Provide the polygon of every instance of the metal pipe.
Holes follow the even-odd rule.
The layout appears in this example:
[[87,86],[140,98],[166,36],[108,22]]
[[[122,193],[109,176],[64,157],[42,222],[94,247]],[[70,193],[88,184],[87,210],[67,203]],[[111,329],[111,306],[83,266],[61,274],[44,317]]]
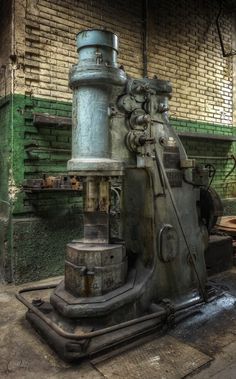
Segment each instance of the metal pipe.
[[111,158],[111,151],[109,121],[109,108],[113,94],[117,87],[121,89],[125,86],[127,79],[125,72],[118,68],[117,62],[118,46],[118,37],[109,31],[93,29],[80,32],[77,36],[77,49],[79,57],[78,64],[73,66],[70,73],[69,82],[70,87],[73,91],[72,118],[72,157],[68,162],[68,168],[69,172],[78,172],[83,176],[87,176],[87,173],[95,175],[99,175],[99,171],[108,171],[112,174],[121,175],[123,168],[123,162]]
[[43,152],[50,152],[48,153],[52,152],[67,153],[69,154],[72,151],[69,149],[51,148],[43,147],[28,147],[30,148],[26,148],[25,151],[31,153],[35,151],[40,152],[40,151]]
[[157,197],[162,196],[166,197],[165,188],[165,184],[162,173],[159,162],[157,155],[157,153],[156,148],[154,152],[155,154],[155,159],[156,165],[158,172],[159,177],[161,186],[162,188],[162,193],[156,194]]
[[[41,312],[31,303],[24,297],[20,294],[30,292],[56,288],[58,284],[53,284],[49,285],[46,285],[30,287],[21,289],[16,295],[16,298],[43,321],[53,330],[61,336],[68,339],[79,340],[89,339],[113,332],[131,326],[147,321],[152,320],[156,318],[161,318],[164,316],[167,320],[168,314],[167,309],[160,310],[147,315],[130,320],[119,324],[91,332],[85,333],[81,335],[74,335],[76,334],[66,332],[48,318]],[[195,300],[191,299],[184,303],[178,304],[173,307],[173,314],[177,316],[182,316],[185,311],[190,311],[203,304],[203,303],[200,297],[196,297]],[[163,321],[162,319],[156,324],[159,325]],[[211,300],[214,300],[214,296]],[[191,304],[189,307],[189,303]]]
[[201,159],[217,160],[229,160],[234,158],[231,156],[213,156],[197,155],[191,155],[187,156],[190,158]]
[[234,155],[232,155],[232,159],[234,160],[234,164],[230,171],[228,173],[225,177],[224,179],[226,180],[233,172],[235,170],[236,166],[236,159]]
[[84,333],[81,335],[74,335],[76,334],[66,332],[57,325],[51,320],[49,318],[45,317],[43,313],[39,311],[36,307],[21,295],[22,293],[53,288],[57,285],[45,285],[47,286],[29,287],[30,288],[20,290],[16,295],[16,298],[20,301],[30,310],[35,314],[50,327],[57,333],[61,336],[65,338],[76,340],[80,340],[89,339],[109,333],[138,324],[139,323],[157,318],[159,318],[167,315],[167,312],[164,308],[163,310],[137,318],[128,321],[109,327],[98,330],[92,332]]
[[143,18],[142,22],[143,30],[143,76],[146,77],[148,76],[148,56],[147,58],[148,52],[148,0],[143,0]]
[[224,45],[224,43],[220,27],[220,17],[222,13],[223,7],[223,1],[221,0],[219,0],[219,11],[216,19],[216,23],[219,39],[222,53],[223,57],[230,57],[236,55],[236,51],[234,50],[229,51],[231,52],[226,53]]

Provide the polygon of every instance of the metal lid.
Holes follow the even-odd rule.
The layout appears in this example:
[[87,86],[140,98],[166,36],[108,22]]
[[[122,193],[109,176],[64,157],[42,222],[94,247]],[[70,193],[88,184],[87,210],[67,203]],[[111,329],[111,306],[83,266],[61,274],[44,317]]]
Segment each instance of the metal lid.
[[118,39],[117,35],[109,31],[96,29],[92,29],[90,30],[84,30],[78,33],[77,36],[77,45],[78,49],[80,49],[84,47],[95,46],[106,46],[111,48],[117,51],[118,53]]
[[220,230],[225,232],[230,235],[235,236],[236,236],[236,216],[222,216],[220,220],[216,225],[216,227]]

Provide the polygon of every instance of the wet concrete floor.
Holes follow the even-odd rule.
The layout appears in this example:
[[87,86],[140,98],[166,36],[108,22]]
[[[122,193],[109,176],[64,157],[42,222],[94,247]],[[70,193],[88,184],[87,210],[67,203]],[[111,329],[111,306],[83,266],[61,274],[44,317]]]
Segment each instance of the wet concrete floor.
[[[190,377],[196,379],[236,379],[236,268],[212,278],[212,284],[223,291],[224,295],[217,300],[202,307],[200,312],[168,331],[167,335],[151,343],[152,351],[149,345],[139,346],[136,350],[122,354],[123,370],[117,357],[101,364],[86,361],[81,364],[67,364],[59,359],[30,326],[24,317],[26,309],[15,297],[16,291],[24,286],[0,285],[0,378],[29,379],[47,378],[52,379],[96,379],[100,378],[117,379],[135,378],[150,379],[160,378],[165,379],[174,379]],[[180,370],[181,357],[180,350],[184,352],[185,365],[189,370]],[[39,282],[41,284],[58,282],[58,278]],[[158,352],[163,352],[166,346],[170,347],[163,358]],[[157,365],[151,371],[147,370],[148,365],[153,365],[153,361]],[[193,364],[198,355],[198,364]],[[130,359],[139,364],[130,364]],[[150,353],[156,355],[150,357]],[[189,369],[191,362],[193,367]],[[126,359],[129,364],[125,364]],[[169,371],[165,368],[170,367]]]

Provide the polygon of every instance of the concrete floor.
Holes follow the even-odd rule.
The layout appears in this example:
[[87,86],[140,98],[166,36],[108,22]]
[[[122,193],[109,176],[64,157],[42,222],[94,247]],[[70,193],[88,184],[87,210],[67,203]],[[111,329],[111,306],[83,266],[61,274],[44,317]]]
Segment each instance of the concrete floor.
[[[93,362],[86,361],[79,365],[70,365],[62,362],[34,331],[24,318],[26,308],[14,298],[15,293],[20,287],[9,285],[0,287],[0,378],[29,379],[36,379],[40,378],[57,379],[96,379],[100,378],[117,379],[137,378],[148,379],[177,379],[190,376],[195,379],[232,379],[236,378],[236,268],[214,278],[214,285],[219,286],[225,291],[225,295],[216,301],[203,307],[200,313],[188,319],[169,331],[167,335],[155,341],[155,352],[162,351],[166,341],[171,340],[171,349],[165,356],[166,361],[162,362],[162,367],[173,367],[169,370],[160,371],[160,365],[156,366],[156,370],[152,368],[151,374],[147,371],[148,364],[161,359],[159,354],[150,360],[146,353],[148,345],[139,346],[139,348],[130,352],[122,353],[122,365],[125,366],[125,360],[133,359],[136,363],[135,365],[129,364],[123,374],[119,358],[111,358],[108,363],[104,362],[100,365]],[[179,357],[175,356],[175,342],[180,344],[179,348],[189,354],[189,364],[194,359],[191,355],[195,356],[199,352],[200,356],[207,359],[200,364],[200,369],[193,368],[191,374],[177,369]],[[58,282],[58,278],[52,280],[42,281],[40,283]],[[176,363],[176,370],[172,370]],[[188,361],[187,355],[184,361]],[[142,360],[142,365],[138,364]],[[203,365],[205,361],[209,363]]]

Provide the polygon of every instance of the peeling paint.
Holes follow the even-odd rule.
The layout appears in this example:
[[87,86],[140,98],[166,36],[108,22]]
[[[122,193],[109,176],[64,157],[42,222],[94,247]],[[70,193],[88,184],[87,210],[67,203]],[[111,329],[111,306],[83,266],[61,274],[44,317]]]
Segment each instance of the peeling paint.
[[11,169],[9,173],[8,190],[10,203],[14,203],[14,202],[17,198],[18,193],[20,193],[21,192],[23,187],[21,186],[16,186],[15,181],[13,177],[12,171]]

